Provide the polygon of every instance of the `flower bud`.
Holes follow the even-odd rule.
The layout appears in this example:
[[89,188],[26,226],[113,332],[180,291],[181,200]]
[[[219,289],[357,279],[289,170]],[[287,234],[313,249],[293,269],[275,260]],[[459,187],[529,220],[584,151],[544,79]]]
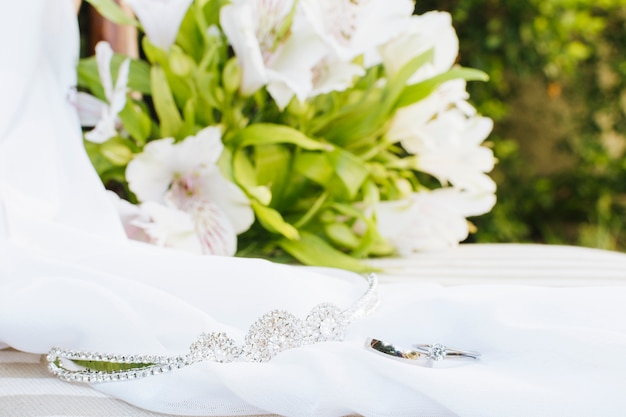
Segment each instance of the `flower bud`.
[[179,49],[173,46],[170,51],[169,60],[169,65],[171,70],[174,74],[178,76],[183,77],[190,75],[192,71],[194,64],[193,60],[187,55]]
[[229,94],[236,92],[239,88],[241,83],[241,71],[236,58],[230,58],[226,63],[223,70],[222,75],[222,80],[225,91]]
[[112,164],[119,166],[123,166],[129,163],[133,158],[133,154],[131,150],[126,146],[124,144],[120,143],[113,139],[102,144],[100,150],[103,156],[109,160]]

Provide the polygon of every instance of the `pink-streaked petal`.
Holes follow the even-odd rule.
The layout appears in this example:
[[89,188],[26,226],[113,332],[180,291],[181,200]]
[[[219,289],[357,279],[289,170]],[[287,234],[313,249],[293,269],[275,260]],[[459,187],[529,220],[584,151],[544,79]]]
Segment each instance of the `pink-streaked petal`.
[[234,231],[238,234],[242,233],[250,228],[254,221],[254,213],[250,206],[250,201],[243,191],[236,185],[226,179],[216,167],[214,175],[208,175],[200,179],[199,190],[201,197],[215,204],[223,210],[228,218],[233,227]]
[[133,240],[145,242],[151,242],[152,240],[141,225],[149,223],[149,216],[140,207],[120,198],[115,192],[107,191],[109,197],[118,213],[127,237]]
[[141,208],[149,216],[150,221],[143,223],[136,220],[135,225],[143,228],[146,233],[150,236],[152,242],[160,246],[176,249],[198,254],[202,254],[203,252],[196,230],[192,216],[186,212],[154,202],[141,203]]
[[193,206],[189,212],[193,219],[197,236],[200,242],[203,253],[209,255],[232,256],[236,253],[237,247],[237,236],[227,215],[215,204],[201,200]]
[[300,4],[318,34],[342,60],[349,61],[362,54],[366,54],[398,34],[408,23],[414,7],[412,0],[396,0],[392,1],[384,0],[359,1],[343,0],[301,0]]
[[333,56],[328,56],[318,63],[313,70],[314,75],[313,82],[313,91],[310,96],[328,93],[334,91],[343,91],[352,85],[356,77],[365,75],[365,71],[363,67],[349,62],[343,61]]
[[101,119],[103,114],[106,110],[107,104],[101,100],[90,94],[83,92],[76,92],[74,104],[78,113],[79,119],[82,126],[91,127],[95,126]]

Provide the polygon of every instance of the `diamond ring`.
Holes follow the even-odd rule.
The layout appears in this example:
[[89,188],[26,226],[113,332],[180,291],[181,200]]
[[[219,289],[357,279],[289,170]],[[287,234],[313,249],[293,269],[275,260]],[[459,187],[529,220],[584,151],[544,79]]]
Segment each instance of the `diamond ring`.
[[445,359],[463,359],[467,358],[472,359],[479,359],[481,355],[479,352],[451,348],[440,344],[415,344],[413,347],[415,351],[427,356],[429,360],[437,361]]
[[377,339],[367,338],[365,345],[366,348],[393,358],[412,363],[424,361],[430,364],[445,359],[479,359],[481,354],[477,352],[452,348],[439,344],[419,344],[413,345],[413,349],[406,349],[399,346],[390,344]]

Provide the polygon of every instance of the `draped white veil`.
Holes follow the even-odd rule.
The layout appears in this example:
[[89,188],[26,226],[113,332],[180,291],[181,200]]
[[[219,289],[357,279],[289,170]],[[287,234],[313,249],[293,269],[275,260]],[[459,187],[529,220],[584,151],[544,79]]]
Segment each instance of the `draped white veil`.
[[[332,302],[347,307],[365,290],[366,282],[356,275],[282,266],[259,260],[193,256],[127,241],[114,211],[83,150],[78,122],[67,96],[75,82],[77,27],[71,0],[34,0],[0,3],[0,277],[0,345],[43,354],[53,346],[118,353],[182,354],[200,332],[223,330],[239,338],[256,318],[271,309],[286,309],[301,316],[317,303]],[[134,381],[99,384],[93,387],[136,405],[156,411],[186,415],[242,415],[268,412],[291,416],[336,416],[358,413],[368,416],[445,416],[622,415],[626,407],[626,359],[626,290],[623,286],[560,288],[480,285],[449,287],[404,280],[380,286],[382,305],[376,314],[351,325],[343,342],[327,342],[283,352],[267,363],[199,363],[175,372]],[[368,335],[401,344],[440,342],[483,352],[481,361],[454,362],[430,368],[393,361],[362,349]],[[626,266],[623,257],[598,257],[598,276],[606,259]],[[484,261],[491,256],[484,251],[474,253]],[[497,264],[498,271],[507,274],[507,264]],[[455,263],[453,255],[443,261]]]

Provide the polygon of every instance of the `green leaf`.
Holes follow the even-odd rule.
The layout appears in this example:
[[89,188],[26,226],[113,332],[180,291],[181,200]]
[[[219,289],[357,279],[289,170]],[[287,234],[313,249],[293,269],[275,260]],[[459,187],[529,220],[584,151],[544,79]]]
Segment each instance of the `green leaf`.
[[461,67],[455,67],[444,73],[418,83],[406,87],[396,102],[396,108],[400,108],[405,106],[410,105],[427,97],[440,85],[445,82],[455,79],[463,79],[467,81],[487,81],[489,78],[487,74],[479,70]]
[[86,2],[90,4],[104,17],[108,20],[114,23],[124,25],[131,25],[137,27],[139,26],[139,22],[135,19],[124,12],[120,6],[113,0],[86,0]]
[[97,173],[102,177],[102,174],[108,170],[112,169],[114,166],[109,159],[104,156],[100,150],[102,144],[99,144],[88,141],[85,140],[83,143],[88,156]]
[[348,225],[344,223],[333,222],[328,224],[324,225],[324,230],[327,236],[336,244],[342,247],[350,249],[354,249],[358,247],[360,243],[360,240]]
[[[132,90],[148,95],[152,94],[150,83],[150,66],[146,61],[134,59],[131,59],[128,83],[128,87]],[[121,63],[124,58],[119,55],[115,55],[113,61],[114,68],[115,68],[117,59]]]
[[327,154],[331,165],[334,169],[336,174],[347,189],[350,199],[354,199],[366,178],[369,176],[369,170],[367,164],[353,154],[337,147],[334,151]]
[[259,202],[264,206],[268,206],[272,200],[272,192],[268,187],[262,184],[260,185],[257,178],[257,172],[248,154],[242,150],[238,150],[234,154],[232,161],[232,174],[235,182],[241,186],[248,196]]
[[179,47],[177,45],[173,45],[170,50],[168,60],[169,68],[173,74],[179,77],[186,77],[190,76],[195,69],[196,65],[193,59],[188,55]]
[[196,1],[190,8],[183,19],[179,28],[179,31],[176,40],[176,44],[180,45],[180,47],[190,55],[198,62],[202,59],[202,55],[204,50],[204,39],[201,28],[198,25],[196,17],[198,13],[196,10]]
[[332,267],[363,273],[376,271],[376,268],[371,267],[360,261],[335,249],[328,243],[316,235],[302,231],[300,233],[300,239],[296,240],[281,239],[278,243],[285,251],[304,264],[309,265]]
[[394,77],[390,80],[385,89],[382,106],[380,110],[382,117],[386,118],[388,113],[390,112],[401,93],[405,90],[408,81],[418,69],[426,63],[432,61],[434,56],[434,51],[432,48],[413,58],[406,63]]
[[[372,254],[392,254],[394,250],[380,235],[374,217],[366,215],[362,208],[358,208],[351,204],[343,204],[335,203],[330,206],[339,213],[350,218],[358,219],[363,222],[365,233],[360,236],[354,236],[358,239],[353,246],[348,246],[348,240],[347,232],[353,233],[351,229],[341,231],[337,229],[330,229],[336,234],[342,232],[345,236],[333,236],[329,234],[330,239],[342,237],[345,239],[344,245],[351,250],[350,254],[357,258],[361,258],[369,256]],[[372,184],[366,185],[366,197],[371,200],[378,197],[370,195],[379,193],[371,189],[376,187]],[[328,227],[338,223],[333,221],[326,226],[327,233],[329,233]]]
[[293,144],[303,149],[310,150],[321,150],[328,151],[333,149],[332,145],[327,144],[310,138],[300,131],[289,126],[267,123],[258,123],[246,127],[238,132],[233,139],[239,146],[244,147],[254,145],[264,145],[286,143]]
[[[78,80],[77,79],[78,86],[89,89],[94,95],[100,98],[104,98],[104,96],[95,56],[80,60],[77,68]],[[128,86],[130,90],[139,92],[143,94],[151,94],[150,83],[150,65],[144,61],[131,58]],[[119,67],[124,60],[129,58],[119,54],[114,54],[111,65],[113,78],[117,78]]]
[[229,94],[233,94],[239,89],[241,82],[241,71],[236,56],[227,61],[222,72],[222,83],[226,92]]
[[321,135],[331,142],[346,147],[356,139],[361,139],[369,136],[374,132],[381,127],[381,118],[379,114],[382,97],[380,89],[373,86],[370,90],[362,95],[357,102],[346,106],[327,115],[319,118],[312,123],[312,131]]
[[307,211],[294,225],[297,228],[301,228],[314,218],[319,212],[322,208],[327,200],[329,196],[328,192],[324,192],[319,196]]
[[280,234],[289,240],[299,239],[298,230],[290,224],[285,221],[279,212],[271,208],[265,206],[256,201],[252,200],[251,204],[257,218],[263,227],[270,232]]
[[389,80],[388,84],[383,89],[382,93],[375,89],[368,89],[356,103],[342,108],[335,112],[321,117],[313,123],[313,132],[322,132],[331,141],[347,148],[356,141],[362,141],[374,136],[386,123],[397,99],[405,88],[408,80],[419,67],[432,60],[434,52],[430,49],[407,62],[393,79]]
[[327,184],[333,176],[334,169],[325,153],[315,152],[301,152],[296,154],[293,165],[295,170],[307,178],[321,185]]
[[113,165],[118,166],[126,166],[133,158],[133,153],[129,147],[121,140],[117,138],[113,138],[101,144],[100,151],[104,157],[108,159]]
[[161,128],[161,135],[164,137],[176,137],[180,130],[183,124],[183,120],[175,103],[164,72],[162,68],[158,66],[153,66],[151,70],[151,86],[153,94],[153,100],[156,112],[159,117]]
[[168,61],[168,56],[166,52],[149,41],[148,37],[143,37],[142,42],[142,49],[146,56],[149,62],[153,64],[157,64],[166,65]]
[[130,100],[128,100],[124,108],[119,114],[121,120],[124,127],[139,146],[143,146],[145,143],[151,132],[151,120],[148,114],[143,111],[141,107]]
[[290,181],[291,165],[291,153],[286,146],[280,145],[264,145],[254,147],[254,162],[256,170],[256,179],[258,184],[265,185],[271,189],[273,207],[277,207],[285,186]]
[[234,152],[232,161],[233,167],[233,172],[232,170],[233,177],[237,183],[246,189],[254,187],[258,185],[256,178],[256,171],[252,162],[248,154],[242,150],[238,150]]
[[178,132],[178,136],[183,138],[197,134],[198,129],[195,118],[196,114],[196,104],[194,98],[189,98],[183,107],[183,124],[180,131]]
[[[215,108],[219,108],[222,106],[222,102],[221,98],[217,92],[218,88],[217,79],[215,74],[206,72],[200,72],[196,77],[196,83],[200,98],[209,106]],[[211,111],[208,108],[207,111]]]

